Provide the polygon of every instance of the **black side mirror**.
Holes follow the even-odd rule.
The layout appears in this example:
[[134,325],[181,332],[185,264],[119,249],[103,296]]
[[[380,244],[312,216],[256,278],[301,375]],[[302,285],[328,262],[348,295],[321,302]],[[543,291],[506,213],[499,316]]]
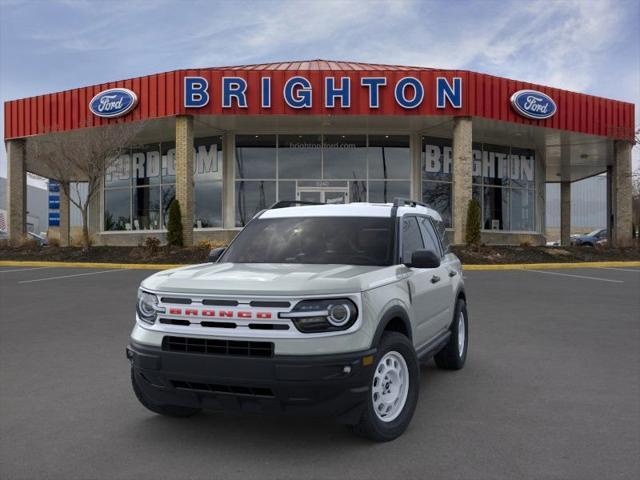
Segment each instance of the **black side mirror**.
[[436,268],[440,266],[440,259],[438,255],[431,250],[421,249],[413,252],[410,263],[405,263],[406,267],[419,268]]
[[225,251],[227,249],[224,247],[218,247],[220,248],[215,248],[210,251],[208,258],[208,262],[211,263],[216,263]]

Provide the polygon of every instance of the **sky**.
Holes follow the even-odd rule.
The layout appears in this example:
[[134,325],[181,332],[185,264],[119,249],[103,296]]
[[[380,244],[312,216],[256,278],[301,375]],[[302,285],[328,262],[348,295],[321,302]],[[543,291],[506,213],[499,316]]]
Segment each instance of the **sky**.
[[[383,0],[345,1],[323,0],[291,1],[107,0],[0,0],[0,101],[4,101],[93,84],[176,69],[311,59],[317,58],[472,70],[636,103],[636,124],[640,124],[640,0],[550,0],[480,1],[449,0],[439,1]],[[6,176],[5,149],[0,149],[0,176]],[[640,148],[634,148],[634,168],[640,167]]]

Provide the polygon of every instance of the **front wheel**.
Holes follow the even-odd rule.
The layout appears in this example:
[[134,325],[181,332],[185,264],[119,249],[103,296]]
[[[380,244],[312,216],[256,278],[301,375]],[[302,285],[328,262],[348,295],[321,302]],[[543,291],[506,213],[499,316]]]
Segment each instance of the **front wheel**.
[[419,369],[418,360],[412,344],[406,336],[393,332],[387,332],[382,337],[376,357],[375,369],[372,376],[370,393],[367,397],[366,407],[359,423],[353,427],[354,432],[359,435],[372,440],[382,442],[393,440],[402,434],[406,429],[410,422],[416,407],[419,393]]

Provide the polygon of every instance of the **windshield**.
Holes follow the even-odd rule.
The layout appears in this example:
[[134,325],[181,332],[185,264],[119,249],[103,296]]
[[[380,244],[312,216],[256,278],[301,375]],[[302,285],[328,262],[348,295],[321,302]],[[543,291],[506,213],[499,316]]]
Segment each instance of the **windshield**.
[[596,229],[598,230],[595,230],[587,234],[586,236],[596,236],[603,230],[599,229]]
[[300,217],[292,218],[258,219],[249,223],[233,242],[220,262],[246,263],[291,263],[369,265],[382,266],[391,265],[393,258],[393,247],[394,223],[392,218],[366,217]]

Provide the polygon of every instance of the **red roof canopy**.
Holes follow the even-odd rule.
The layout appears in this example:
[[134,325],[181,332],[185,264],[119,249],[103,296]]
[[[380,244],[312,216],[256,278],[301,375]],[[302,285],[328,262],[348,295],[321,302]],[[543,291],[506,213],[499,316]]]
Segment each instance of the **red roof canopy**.
[[[634,104],[463,70],[447,70],[418,67],[321,60],[301,61],[172,71],[5,102],[4,116],[5,140],[73,129],[188,114],[201,115],[391,115],[470,116],[550,128],[632,141],[634,137]],[[137,107],[125,116],[113,119],[100,118],[92,114],[88,107],[90,100],[101,91],[115,87],[126,88],[135,92],[139,100]],[[510,105],[510,97],[514,92],[526,89],[537,90],[551,97],[557,105],[557,113],[547,120],[534,120],[520,116]],[[292,76],[303,76],[312,83],[313,107],[306,109],[293,109],[281,100],[283,84]],[[323,101],[324,79],[329,76],[336,78],[348,76],[351,80],[351,105],[347,108],[326,108]],[[425,98],[418,108],[404,109],[395,102],[393,88],[397,80],[408,76],[415,77],[424,85]],[[450,81],[455,77],[463,78],[462,108],[435,108],[435,85],[437,77],[444,77]],[[220,98],[220,84],[224,76],[243,77],[247,82],[247,107],[222,108]],[[183,103],[184,76],[199,76],[208,80],[212,100],[203,108],[186,108]],[[380,108],[370,108],[368,90],[360,85],[360,77],[385,76],[388,84],[381,91]],[[260,93],[261,77],[270,77],[273,99],[269,108],[261,108]]]

